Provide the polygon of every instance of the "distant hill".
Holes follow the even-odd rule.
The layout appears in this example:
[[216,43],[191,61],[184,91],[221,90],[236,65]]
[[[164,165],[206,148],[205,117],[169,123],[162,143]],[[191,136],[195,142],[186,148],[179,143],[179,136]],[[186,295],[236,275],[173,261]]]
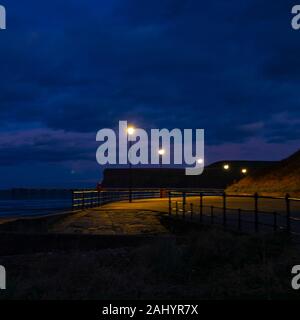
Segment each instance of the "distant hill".
[[[104,176],[101,185],[105,188],[127,188],[130,184],[130,180],[133,187],[138,188],[209,188],[224,189],[235,181],[240,180],[244,176],[241,169],[246,168],[248,172],[250,172],[274,165],[274,162],[256,161],[231,161],[227,160],[214,163],[206,167],[202,175],[198,176],[185,176],[185,169],[167,168],[132,168],[131,172],[128,168],[105,169]],[[224,170],[225,163],[229,166],[229,170]]]
[[227,188],[227,191],[233,193],[252,193],[257,192],[263,194],[285,195],[283,194],[287,193],[293,196],[300,196],[300,150],[294,154],[286,159],[274,164],[274,165],[252,173],[248,176]]

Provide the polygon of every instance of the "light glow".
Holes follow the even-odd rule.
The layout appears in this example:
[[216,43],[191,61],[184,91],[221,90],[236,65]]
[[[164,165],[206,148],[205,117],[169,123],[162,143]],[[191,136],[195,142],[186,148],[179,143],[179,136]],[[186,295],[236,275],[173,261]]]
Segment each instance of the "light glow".
[[127,130],[127,134],[129,135],[133,135],[135,131],[135,128],[133,127],[128,127]]
[[204,162],[205,161],[201,158],[197,160],[198,165],[199,164],[203,164]]
[[224,170],[229,170],[230,168],[229,164],[226,164],[223,166]]
[[164,155],[165,154],[165,150],[164,149],[160,149],[158,152],[159,155]]

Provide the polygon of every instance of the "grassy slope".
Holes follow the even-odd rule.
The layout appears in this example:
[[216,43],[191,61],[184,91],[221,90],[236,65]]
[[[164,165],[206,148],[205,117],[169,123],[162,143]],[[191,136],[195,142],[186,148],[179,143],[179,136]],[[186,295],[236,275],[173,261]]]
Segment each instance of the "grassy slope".
[[283,160],[270,168],[260,171],[255,172],[247,177],[234,184],[227,189],[228,192],[249,193],[259,192],[261,194],[265,194],[284,195],[285,193],[289,193],[293,196],[300,196],[300,150],[288,158]]

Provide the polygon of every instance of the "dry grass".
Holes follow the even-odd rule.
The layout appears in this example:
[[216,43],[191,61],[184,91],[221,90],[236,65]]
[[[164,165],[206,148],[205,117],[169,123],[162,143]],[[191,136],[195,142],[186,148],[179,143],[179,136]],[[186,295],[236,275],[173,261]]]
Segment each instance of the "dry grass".
[[291,289],[290,284],[291,277],[290,272],[292,265],[300,263],[300,255],[297,248],[293,248],[285,236],[279,235],[270,237],[254,236],[239,236],[213,229],[190,235],[179,241],[171,238],[159,241],[150,245],[134,248],[126,248],[88,252],[53,253],[5,257],[0,258],[0,263],[6,266],[8,274],[8,290],[1,297],[7,299],[152,299],[182,299],[186,298],[205,299],[251,298],[261,299],[292,298],[297,297]]
[[300,197],[300,150],[294,154],[290,157],[280,162],[274,166],[265,170],[256,172],[243,179],[229,187],[227,191],[231,193],[252,193],[257,192],[263,195],[275,195],[280,196],[284,195],[288,193],[292,196],[296,197]]

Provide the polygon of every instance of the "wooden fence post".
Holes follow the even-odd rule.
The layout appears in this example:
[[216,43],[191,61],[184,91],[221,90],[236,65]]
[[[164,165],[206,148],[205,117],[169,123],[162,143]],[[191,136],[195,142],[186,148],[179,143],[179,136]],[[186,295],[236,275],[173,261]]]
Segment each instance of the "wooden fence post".
[[211,223],[213,226],[214,222],[214,206],[211,206]]
[[178,217],[178,202],[176,200],[176,217]]
[[255,231],[257,234],[258,230],[258,225],[259,227],[258,222],[258,199],[259,197],[257,191],[254,195],[255,205],[254,209],[255,217]]
[[287,193],[285,197],[286,205],[286,222],[287,232],[290,233],[291,231],[291,226],[290,213],[291,215],[290,208],[290,195],[288,194]]
[[191,203],[190,206],[190,217],[192,221],[193,218],[193,203]]
[[223,195],[223,226],[226,226],[227,222],[226,211],[227,207],[226,209],[226,192],[224,192]]

